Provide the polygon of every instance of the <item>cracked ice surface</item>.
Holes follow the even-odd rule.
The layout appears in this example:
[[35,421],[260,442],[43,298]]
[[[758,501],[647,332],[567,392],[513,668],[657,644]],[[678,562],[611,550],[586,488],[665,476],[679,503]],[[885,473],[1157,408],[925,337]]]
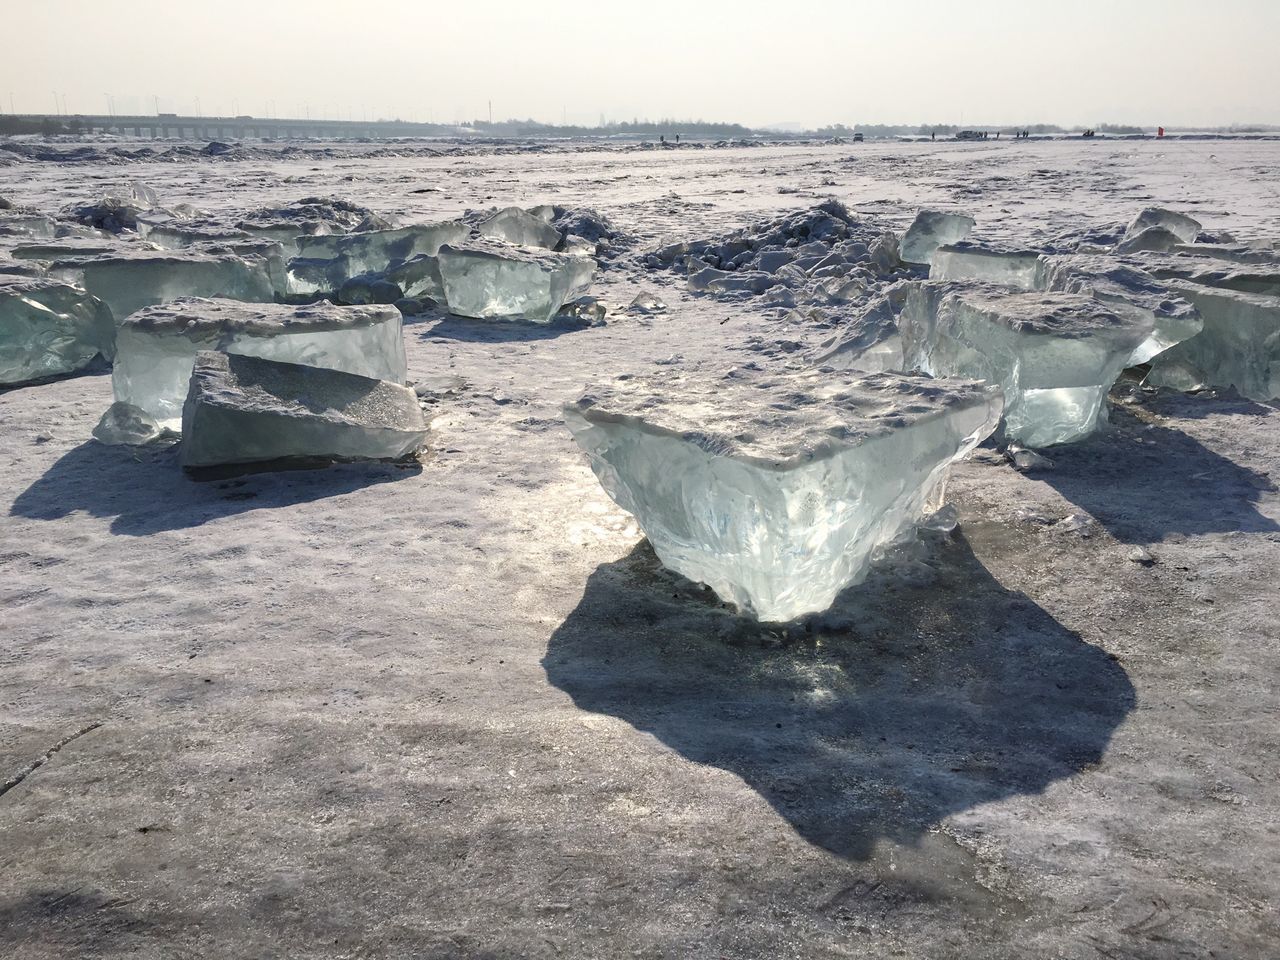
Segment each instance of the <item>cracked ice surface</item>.
[[537,322],[550,322],[565,302],[586,292],[597,266],[591,258],[555,253],[537,248],[521,247],[493,240],[482,240],[441,247],[437,257],[446,303],[451,314],[476,318],[522,319]]
[[618,379],[565,406],[565,420],[607,493],[638,520],[665,565],[689,578],[709,585],[724,600],[764,621],[783,621],[827,608],[843,588],[864,578],[877,548],[910,533],[925,512],[939,506],[948,467],[993,431],[1003,409],[999,389],[971,382],[883,374],[864,375],[827,370],[763,374],[739,369],[722,378],[696,380],[680,373]]
[[1105,303],[1093,297],[1079,294],[1023,292],[987,285],[926,281],[912,285],[899,320],[906,366],[937,376],[969,377],[1000,385],[1005,395],[1004,428],[1007,438],[1034,447],[1072,441],[1090,434],[1105,415],[1106,396],[1135,349],[1153,330],[1150,313],[1134,307]]
[[927,210],[920,210],[901,241],[899,255],[903,262],[929,265],[934,252],[939,246],[955,244],[965,239],[975,226],[975,220],[970,216]]
[[0,276],[0,384],[9,385],[71,372],[82,368],[100,353],[109,359],[114,353],[115,331],[111,313],[100,300],[71,285],[49,279]]
[[83,260],[59,261],[50,266],[52,275],[78,280],[85,289],[105,302],[118,322],[144,307],[183,297],[221,297],[239,301],[269,303],[274,301],[278,279],[275,268],[279,263],[269,258],[185,251],[182,255],[155,252],[105,256]]
[[187,298],[137,311],[118,325],[116,359],[112,375],[114,400],[141,409],[164,428],[178,429],[196,353],[203,350],[219,350],[337,370],[402,384],[408,375],[400,312],[386,306],[337,306],[324,302],[298,307],[269,304],[246,304],[233,301]]
[[1210,385],[1235,388],[1241,395],[1259,401],[1280,400],[1280,296],[1245,292],[1171,280],[1170,288],[1196,305],[1203,320],[1203,329],[1200,334],[1179,344],[1153,361],[1150,380],[1156,384],[1184,390]]
[[414,391],[402,385],[340,371],[204,350],[196,355],[182,418],[181,463],[187,467],[266,461],[292,457],[320,457],[340,459],[399,459],[419,449],[427,438],[427,425]]

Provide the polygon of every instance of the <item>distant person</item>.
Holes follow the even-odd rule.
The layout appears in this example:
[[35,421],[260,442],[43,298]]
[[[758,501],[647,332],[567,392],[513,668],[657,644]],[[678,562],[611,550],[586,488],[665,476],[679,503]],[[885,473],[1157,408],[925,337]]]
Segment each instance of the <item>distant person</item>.
[[936,132],[932,131],[931,132],[931,141],[936,141]]
[[680,135],[676,133],[675,141],[677,145],[680,143]]
[[661,143],[665,144],[665,135],[660,135],[660,143]]

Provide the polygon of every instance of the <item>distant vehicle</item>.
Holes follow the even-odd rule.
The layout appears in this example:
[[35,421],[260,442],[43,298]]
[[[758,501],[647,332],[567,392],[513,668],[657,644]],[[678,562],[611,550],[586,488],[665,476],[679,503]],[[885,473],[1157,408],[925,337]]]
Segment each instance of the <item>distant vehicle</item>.
[[852,135],[852,142],[864,142],[864,134],[860,132],[857,132]]
[[967,130],[963,130],[956,133],[955,139],[960,140],[979,140],[984,139],[984,135],[981,131]]

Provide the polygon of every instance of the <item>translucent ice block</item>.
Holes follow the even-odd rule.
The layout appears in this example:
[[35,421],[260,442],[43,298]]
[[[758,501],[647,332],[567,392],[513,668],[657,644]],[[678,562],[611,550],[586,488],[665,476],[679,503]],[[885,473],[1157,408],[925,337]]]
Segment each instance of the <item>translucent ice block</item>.
[[441,247],[438,257],[444,295],[450,312],[457,315],[478,318],[519,319],[548,323],[567,300],[580,295],[589,287],[596,265],[592,259],[513,245],[491,239]]
[[940,245],[933,254],[929,279],[940,280],[970,280],[995,283],[1025,290],[1042,289],[1042,262],[1040,254],[1034,251],[1000,251],[969,244]]
[[938,508],[949,465],[991,433],[1000,418],[999,389],[973,383],[884,374],[824,371],[755,373],[739,370],[719,379],[696,380],[677,373],[619,379],[566,406],[565,420],[607,493],[624,509],[634,514],[664,564],[687,577],[709,585],[722,599],[765,621],[783,621],[827,608],[843,588],[864,578],[878,547],[910,534],[925,512]]
[[900,243],[899,256],[904,262],[929,265],[934,252],[939,246],[955,244],[965,239],[975,226],[975,219],[965,215],[926,210],[920,210]]
[[340,235],[297,237],[299,256],[310,259],[327,259],[344,258],[350,271],[348,277],[368,273],[383,272],[393,261],[406,260],[421,254],[435,255],[443,244],[463,241],[471,232],[467,225],[454,221],[415,225],[398,229]]
[[114,399],[141,409],[162,427],[177,430],[195,356],[200,350],[220,350],[348,372],[403,384],[407,373],[401,314],[391,306],[338,306],[323,302],[300,307],[187,298],[137,311],[118,324],[116,361],[113,372]]
[[540,247],[547,249],[556,249],[562,238],[560,232],[545,219],[531,214],[517,207],[510,207],[500,211],[478,225],[479,232],[482,236],[505,241],[519,245]]
[[1201,229],[1201,223],[1191,217],[1161,208],[1152,207],[1142,210],[1129,225],[1122,241],[1132,240],[1147,230],[1156,229],[1167,231],[1177,237],[1179,242],[1187,244],[1194,243]]
[[1022,292],[991,286],[929,281],[915,284],[909,292],[899,322],[906,366],[937,376],[955,376],[986,380],[1001,387],[1005,396],[1004,429],[1008,438],[1033,447],[1072,441],[1091,434],[1103,414],[1107,394],[1136,347],[1152,333],[1151,315],[1133,307],[1106,304],[1088,295]]
[[339,459],[399,459],[418,450],[426,440],[427,426],[415,393],[405,386],[334,370],[203,350],[196,356],[182,415],[181,463],[186,467],[266,461],[295,457],[317,457]]
[[100,300],[71,285],[53,280],[0,275],[0,385],[9,385],[76,371],[100,354],[109,358],[114,354],[115,331],[111,313]]

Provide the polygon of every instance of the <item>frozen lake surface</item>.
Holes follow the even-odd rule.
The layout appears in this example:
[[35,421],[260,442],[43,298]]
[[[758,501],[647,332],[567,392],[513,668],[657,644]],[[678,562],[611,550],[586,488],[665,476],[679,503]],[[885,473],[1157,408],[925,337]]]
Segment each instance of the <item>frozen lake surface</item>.
[[[598,273],[591,292],[611,305],[604,326],[493,324],[430,313],[405,321],[409,378],[430,387],[432,438],[420,465],[351,465],[194,483],[178,469],[176,449],[105,447],[89,435],[112,395],[107,371],[0,392],[0,954],[13,957],[856,957],[1265,957],[1280,943],[1278,634],[1280,410],[1230,394],[1116,389],[1110,430],[1050,452],[1055,470],[1020,474],[989,448],[955,468],[948,493],[961,514],[958,534],[891,558],[806,630],[783,635],[736,621],[712,596],[662,569],[632,520],[607,498],[563,423],[560,406],[592,382],[626,372],[787,364],[828,338],[857,303],[809,324],[761,301],[692,295],[675,272],[648,269],[633,255],[672,241],[713,236],[836,196],[859,218],[900,232],[926,204],[973,215],[975,241],[1037,246],[1162,205],[1243,240],[1280,238],[1280,141],[1030,141],[648,150],[610,145],[274,145],[211,159],[164,144],[89,145],[86,161],[26,160],[0,149],[0,197],[48,213],[144,182],[165,202],[230,214],[311,196],[341,196],[406,224],[485,208],[550,204],[595,207],[636,243]],[[622,309],[642,292],[660,296],[668,310],[644,315]]]

